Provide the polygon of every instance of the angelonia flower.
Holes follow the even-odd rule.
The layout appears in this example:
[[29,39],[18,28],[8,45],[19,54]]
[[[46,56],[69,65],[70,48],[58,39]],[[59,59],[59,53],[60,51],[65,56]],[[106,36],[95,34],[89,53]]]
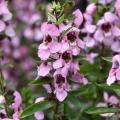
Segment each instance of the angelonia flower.
[[[120,103],[120,101],[117,97],[113,95],[109,96],[110,95],[106,92],[103,93],[104,101],[97,104],[97,107],[110,107],[108,106],[115,107],[119,107]],[[100,114],[100,116],[105,117],[107,118],[112,116],[116,114],[114,113],[107,113],[103,114]]]
[[0,14],[1,18],[0,19],[0,32],[4,32],[6,36],[7,35],[8,37],[12,37],[16,34],[15,33],[13,29],[13,26],[11,26],[10,21],[12,17],[12,15],[7,6],[7,2],[4,0],[2,0],[0,3],[0,10],[1,8]]
[[[85,13],[83,13],[84,19],[85,20],[83,26],[82,30],[81,31],[86,34],[83,38],[85,42],[86,47],[89,49],[97,48],[98,47],[103,44],[104,45],[108,47],[110,47],[113,52],[120,52],[119,46],[120,44],[119,39],[120,35],[120,31],[119,26],[120,26],[119,21],[119,4],[116,4],[120,1],[106,0],[100,0],[97,2],[102,4],[98,4],[92,3],[87,6]],[[110,2],[113,6],[113,11],[110,11],[110,8],[105,8],[103,4],[106,4],[106,6],[109,6]],[[99,19],[96,20],[94,17],[94,14],[99,16]],[[103,9],[103,11],[98,9],[100,8],[98,7],[102,7]]]
[[119,83],[120,77],[120,54],[116,54],[118,55],[113,56],[112,63],[112,68],[110,70],[109,75],[107,79],[107,84],[110,85],[114,83],[116,82],[114,81],[118,81]]
[[14,110],[13,119],[16,120],[21,120],[19,119],[20,113],[22,109],[21,104],[22,106],[22,98],[19,92],[17,91],[15,91],[13,95],[14,95],[15,99],[14,97],[14,103],[12,103],[11,108],[12,109]]
[[[119,73],[119,63],[120,43],[120,21],[119,23],[120,15],[120,0],[98,0],[98,2],[97,4],[93,3],[90,3],[87,7],[85,13],[83,13],[84,19],[85,20],[81,32],[85,34],[84,38],[83,36],[84,43],[85,41],[85,46],[88,52],[87,53],[87,54],[91,54],[92,56],[88,55],[85,56],[87,56],[86,58],[89,62],[90,63],[94,61],[92,59],[90,60],[91,57],[93,57],[92,52],[97,48],[100,49],[101,46],[103,51],[104,47],[106,49],[109,47],[111,51],[112,54],[116,53],[116,54],[112,59],[112,67],[110,70],[107,80],[107,84],[110,85],[116,82],[119,83],[119,78],[120,80]],[[100,17],[97,19],[95,19],[94,15],[98,15]],[[100,7],[104,10],[99,10],[99,8]],[[111,11],[110,5],[112,5],[112,9]],[[100,53],[101,52],[97,52],[98,56]]]
[[[19,92],[17,91],[16,90],[13,94],[14,98],[14,102],[9,106],[6,107],[9,107],[12,111],[13,109],[13,113],[12,118],[8,118],[8,115],[6,114],[8,114],[6,110],[7,109],[1,109],[0,112],[0,119],[3,120],[20,120],[20,113],[22,109],[22,98]],[[1,104],[6,104],[7,100],[6,102],[4,97],[4,100],[5,102]],[[2,97],[1,99],[3,99]]]
[[[72,77],[73,82],[78,83],[76,84],[81,84],[81,83],[85,85],[89,82],[88,81],[84,76],[84,75],[80,73],[79,64],[79,60],[78,62],[75,58],[83,52],[85,48],[85,44],[84,43],[79,37],[80,29],[79,31],[79,26],[82,24],[83,20],[83,16],[80,10],[77,9],[77,10],[73,12],[73,14],[75,17],[76,18],[70,21],[70,22],[66,24],[62,23],[59,25],[54,24],[56,23],[52,23],[46,22],[41,25],[41,31],[43,35],[43,40],[41,44],[39,45],[38,50],[38,56],[42,62],[38,68],[38,77],[49,77],[51,76],[54,80],[53,79],[54,87],[54,91],[52,91],[56,96],[56,97],[61,103],[66,98],[71,85],[70,85],[69,81]],[[46,85],[43,87],[47,88],[47,91],[51,91],[49,90],[51,89],[48,90],[48,84],[46,87]],[[62,34],[65,30],[66,32],[62,37]]]
[[93,64],[95,60],[95,59],[98,55],[98,53],[92,53],[92,52],[86,55],[86,60],[91,64]]

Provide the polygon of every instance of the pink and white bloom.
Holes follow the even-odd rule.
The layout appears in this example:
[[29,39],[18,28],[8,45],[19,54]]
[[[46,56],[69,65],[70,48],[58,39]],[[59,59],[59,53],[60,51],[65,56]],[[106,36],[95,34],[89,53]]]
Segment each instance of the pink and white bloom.
[[112,64],[113,62],[112,67],[110,70],[109,75],[107,79],[107,84],[110,85],[114,83],[115,81],[119,81],[120,79],[120,55],[118,54],[119,55],[115,55],[112,60]]
[[45,37],[46,36],[49,35],[53,37],[56,37],[60,35],[59,29],[55,26],[56,25],[52,23],[48,23],[46,22],[42,24],[41,27],[41,31]]
[[[94,35],[94,38],[97,40],[95,41],[102,42],[105,44],[111,45],[113,40],[115,37],[119,37],[120,35],[120,30],[116,24],[115,24],[117,20],[118,19],[116,15],[110,12],[106,12],[102,18],[98,21],[97,25],[98,27]],[[107,42],[108,39],[109,42]]]
[[86,60],[91,64],[93,64],[95,59],[98,55],[98,53],[90,53],[86,55]]
[[115,5],[116,12],[120,18],[120,0],[116,0]]
[[44,64],[43,62],[38,68],[38,77],[43,77],[48,76],[52,68],[50,63]]
[[75,16],[75,20],[74,18],[73,22],[76,26],[77,27],[78,27],[82,24],[83,20],[83,16],[80,10],[78,9],[74,11],[73,14]]
[[46,35],[45,41],[44,39],[43,43],[40,44],[38,50],[38,55],[41,59],[42,60],[46,60],[51,56],[56,53],[60,51],[61,47],[61,45],[57,42],[53,40],[52,39],[50,35],[48,35],[47,37]]
[[76,72],[73,76],[73,81],[76,83],[81,83],[85,85],[88,84],[88,80],[84,77],[84,75],[79,73],[78,71],[77,74]]
[[92,3],[88,5],[86,9],[86,13],[90,14],[91,16],[95,11],[96,13],[97,7],[95,3]]
[[[114,95],[110,96],[109,95],[107,92],[104,92],[103,97],[104,95],[104,101],[97,104],[97,107],[103,107],[116,106],[120,104],[120,103],[119,99],[115,96]],[[114,115],[116,113],[106,113],[104,114],[100,114],[101,116],[106,117],[110,117]]]
[[66,74],[64,73],[61,74],[61,70],[57,70],[54,74],[54,81],[55,91],[54,91],[57,99],[61,102],[67,97],[67,91],[68,87],[67,89],[68,86],[66,76]]
[[13,95],[14,95],[15,99],[14,97],[14,103],[12,103],[11,107],[14,111],[13,118],[15,120],[21,120],[19,118],[20,112],[22,108],[21,109],[22,102],[22,98],[19,92],[17,91],[15,91]]

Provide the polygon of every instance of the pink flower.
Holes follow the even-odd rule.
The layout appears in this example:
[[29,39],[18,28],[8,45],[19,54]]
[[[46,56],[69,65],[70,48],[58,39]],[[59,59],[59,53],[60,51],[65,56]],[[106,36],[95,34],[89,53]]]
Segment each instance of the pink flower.
[[64,73],[61,74],[61,70],[57,70],[54,75],[54,81],[55,89],[55,93],[57,98],[61,103],[67,96],[67,85],[66,74]]
[[117,18],[118,17],[114,14],[110,12],[106,12],[103,17],[103,18],[98,21],[97,26],[98,24],[98,29],[96,31],[94,35],[94,37],[97,41],[102,42],[106,44],[106,39],[110,40],[108,41],[111,42],[111,39],[112,41],[115,37],[119,37],[120,35],[120,29],[116,26],[118,25],[115,25]]
[[2,120],[6,119],[7,120],[8,119],[7,116],[5,109],[0,109],[0,115],[1,113],[0,118],[0,120]]
[[[34,115],[37,120],[43,120],[44,118],[44,113],[42,111],[38,111],[37,113],[36,111]],[[37,98],[35,102],[37,103],[38,102],[44,101],[45,98],[43,97],[39,97],[41,98]]]
[[116,0],[115,4],[115,8],[118,15],[120,18],[120,0]]
[[[104,101],[97,104],[97,107],[109,107],[109,104],[111,106],[112,104],[113,107],[120,104],[120,103],[119,99],[115,96],[111,95],[113,96],[109,96],[107,92],[104,92],[103,97],[104,95]],[[101,116],[106,117],[110,117],[114,115],[114,113],[104,113],[106,114],[101,114]]]
[[117,79],[119,82],[120,78],[120,55],[118,54],[119,55],[115,55],[112,60],[112,64],[113,62],[112,66],[111,71],[110,69],[109,75],[107,79],[107,84],[109,85],[113,84]]
[[17,91],[15,92],[13,93],[15,94],[13,94],[15,98],[14,101],[14,102],[11,106],[11,107],[14,111],[13,118],[15,120],[19,120],[19,117],[21,109],[22,102],[22,98],[19,92]]
[[[56,98],[61,102],[66,99],[68,92],[67,94],[68,88],[68,83],[67,79],[69,76],[69,74],[73,74],[74,78],[75,76],[76,78],[77,83],[80,83],[87,84],[87,80],[83,75],[79,74],[79,64],[77,60],[74,60],[74,57],[79,55],[85,48],[85,43],[79,37],[80,30],[78,28],[82,23],[83,22],[83,18],[82,13],[78,10],[76,10],[73,14],[75,17],[75,19],[70,21],[67,25],[62,23],[58,26],[57,26],[53,23],[43,23],[41,27],[41,30],[43,34],[43,40],[38,49],[38,55],[42,61],[42,63],[38,69],[38,76],[40,76],[44,77],[49,75],[54,78],[54,88],[55,88],[54,92],[56,96]],[[47,83],[47,85],[43,85],[43,87],[49,92],[47,93],[52,93],[51,88]],[[96,30],[96,26],[92,26],[91,24],[90,29],[90,31],[93,32]],[[48,61],[51,60],[52,58],[51,66],[48,66]]]
[[49,75],[49,74],[51,70],[52,69],[51,64],[47,63],[49,64],[44,64],[42,63],[38,68],[38,76],[40,76],[44,77],[48,75]]
[[91,15],[86,12],[83,14],[86,24],[92,24],[93,20],[92,15]]
[[88,36],[84,37],[85,45],[87,48],[93,48],[97,45],[96,41],[93,36],[87,35]]
[[56,69],[61,68],[63,66],[64,60],[60,58],[61,59],[57,59],[53,64],[53,68]]
[[46,60],[52,55],[60,51],[61,47],[61,45],[57,42],[53,40],[52,40],[51,36],[48,35],[43,42],[43,43],[40,44],[38,50],[38,55],[42,60]]
[[49,84],[44,84],[43,86],[46,90],[48,93],[52,93],[52,90]]
[[80,70],[79,63],[78,61],[72,61],[70,65],[70,71],[69,69],[70,72],[75,74]]
[[91,64],[93,64],[95,59],[98,55],[97,53],[89,53],[88,55],[87,53],[86,60]]
[[120,53],[120,46],[119,48],[120,44],[120,41],[114,41],[111,46],[111,49],[115,52],[116,52]]
[[46,23],[46,22],[42,24],[41,27],[41,32],[44,33],[42,34],[46,36],[47,35],[51,35],[49,36],[55,37],[60,35],[59,29],[52,23],[50,24],[51,23]]
[[74,21],[73,22],[76,26],[77,27],[78,27],[82,24],[83,20],[83,16],[80,10],[78,9],[74,11],[73,14],[75,17]]
[[17,111],[20,107],[22,103],[22,99],[20,94],[17,90],[16,92],[13,93],[15,94],[13,94],[15,98],[14,101],[15,102],[11,105],[12,109],[16,110]]
[[15,36],[15,32],[13,28],[14,27],[10,25],[6,27],[5,34],[10,37],[14,37]]
[[11,19],[12,17],[12,15],[8,9],[7,4],[8,3],[4,0],[2,0],[0,3],[0,15],[3,15],[3,21],[7,21]]
[[78,72],[74,74],[73,77],[73,81],[77,83],[83,83],[84,85],[88,84],[88,80],[83,76],[85,75],[78,73],[80,72]]
[[90,14],[91,16],[97,9],[97,5],[96,7],[95,3],[92,3],[88,5],[86,9],[86,13]]
[[0,32],[4,31],[6,26],[4,22],[1,20],[0,21]]

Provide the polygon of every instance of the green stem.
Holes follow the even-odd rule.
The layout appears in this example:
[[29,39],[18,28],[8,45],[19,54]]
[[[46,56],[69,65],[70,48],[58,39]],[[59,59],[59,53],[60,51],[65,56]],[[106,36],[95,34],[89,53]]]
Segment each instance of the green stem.
[[59,103],[57,100],[56,103],[54,110],[54,120],[58,120],[58,116],[56,115],[58,115],[58,111]]

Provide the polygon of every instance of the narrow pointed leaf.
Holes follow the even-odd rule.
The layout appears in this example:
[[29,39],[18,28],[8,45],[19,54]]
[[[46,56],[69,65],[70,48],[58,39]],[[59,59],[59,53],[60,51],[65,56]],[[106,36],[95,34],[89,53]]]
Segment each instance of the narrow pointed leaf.
[[102,59],[108,62],[112,62],[112,57],[102,57]]
[[43,78],[40,78],[31,82],[33,83],[31,84],[36,85],[42,85],[48,83],[52,82],[51,81],[51,78],[45,77],[41,77]]
[[86,111],[86,113],[91,114],[95,114],[98,115],[96,114],[100,115],[99,114],[112,113],[119,113],[120,111],[120,109],[118,108],[112,108],[102,107],[98,107],[96,108],[92,108]]
[[21,114],[21,118],[24,118],[29,116],[33,114],[38,111],[42,111],[50,108],[51,107],[53,106],[46,100],[39,102],[33,104],[29,106],[25,109],[23,111]]

